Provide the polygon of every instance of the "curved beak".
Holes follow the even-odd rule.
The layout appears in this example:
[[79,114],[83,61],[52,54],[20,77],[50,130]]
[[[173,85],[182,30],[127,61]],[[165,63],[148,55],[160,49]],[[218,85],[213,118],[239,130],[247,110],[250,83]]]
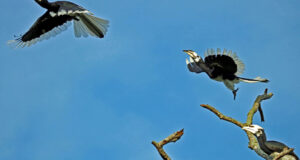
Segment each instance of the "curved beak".
[[191,58],[195,59],[197,57],[197,53],[192,50],[183,50],[183,52],[187,53]]
[[248,131],[254,134],[258,131],[256,128],[246,126],[246,127],[241,128],[246,131]]

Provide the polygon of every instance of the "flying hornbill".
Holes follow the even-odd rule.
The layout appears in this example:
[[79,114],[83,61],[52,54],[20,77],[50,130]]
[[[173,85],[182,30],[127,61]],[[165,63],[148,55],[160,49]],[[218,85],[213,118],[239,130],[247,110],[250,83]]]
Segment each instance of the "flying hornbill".
[[212,49],[208,49],[205,53],[204,61],[196,52],[195,52],[191,50],[182,50],[190,56],[190,61],[186,58],[186,63],[189,70],[189,71],[197,73],[205,72],[211,79],[224,83],[226,87],[232,91],[235,99],[237,90],[239,88],[235,89],[234,84],[241,82],[253,83],[260,82],[268,82],[269,80],[258,77],[254,79],[250,79],[246,78],[238,77],[238,75],[242,74],[244,70],[244,65],[242,61],[236,56],[236,53],[232,53],[231,49],[227,52],[226,48],[223,51],[223,53],[221,53],[221,49],[217,48],[217,53]]
[[29,46],[35,43],[44,39],[48,39],[52,36],[54,36],[58,34],[62,31],[66,30],[72,20],[74,23],[74,32],[76,37],[82,37],[80,36],[86,37],[89,35],[94,36],[99,38],[103,38],[107,31],[109,21],[94,16],[91,12],[78,5],[71,2],[65,1],[48,2],[47,0],[35,0],[39,5],[47,10],[43,15],[36,20],[36,21],[26,33],[18,38],[17,39],[8,41],[8,44],[12,44],[18,47],[22,47]]
[[[248,127],[243,127],[242,129],[250,132],[256,137],[260,147],[264,152],[270,156],[272,153],[277,152],[279,153],[283,151],[284,148],[290,148],[284,144],[280,142],[274,141],[267,141],[266,135],[263,128],[261,126],[253,124],[254,125],[246,126]],[[294,152],[292,152],[288,154],[292,156],[293,156],[295,160],[300,160]]]

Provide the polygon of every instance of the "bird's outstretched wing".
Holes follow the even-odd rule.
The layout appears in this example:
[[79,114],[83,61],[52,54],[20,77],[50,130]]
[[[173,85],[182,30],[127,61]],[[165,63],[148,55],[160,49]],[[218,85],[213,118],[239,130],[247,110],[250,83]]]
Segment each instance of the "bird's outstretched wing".
[[237,65],[231,57],[227,55],[222,55],[216,54],[218,55],[209,55],[206,57],[205,58],[205,63],[211,68],[212,68],[216,69],[225,74],[235,74],[237,71]]
[[243,62],[237,57],[236,53],[233,53],[230,49],[228,52],[225,48],[222,53],[220,48],[218,48],[216,54],[214,50],[215,49],[208,49],[205,53],[205,63],[207,63],[207,65],[224,74],[239,75],[243,73],[245,67]]
[[18,47],[22,47],[29,46],[41,40],[51,38],[49,37],[54,36],[67,29],[68,24],[67,26],[66,22],[70,21],[74,18],[68,15],[64,15],[52,17],[49,13],[49,11],[47,11],[47,12],[37,19],[36,21],[26,33],[20,37],[14,40],[9,41],[8,43],[11,44],[15,44],[17,48]]

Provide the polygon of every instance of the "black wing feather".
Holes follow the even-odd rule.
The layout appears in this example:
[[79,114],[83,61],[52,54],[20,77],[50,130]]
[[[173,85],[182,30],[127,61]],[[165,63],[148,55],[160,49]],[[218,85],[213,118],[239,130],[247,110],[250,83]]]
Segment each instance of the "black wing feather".
[[282,150],[286,147],[288,147],[286,145],[280,142],[274,141],[266,141],[265,144],[267,148],[274,152],[282,152]]
[[51,17],[49,13],[49,11],[48,11],[45,13],[39,18],[37,20],[27,32],[22,36],[20,40],[24,42],[30,41],[36,38],[38,38],[42,35],[50,31],[56,27],[60,26],[67,22],[67,21],[71,21],[73,18],[72,16],[66,15]]
[[206,57],[205,58],[205,63],[211,68],[219,70],[219,72],[222,72],[224,74],[235,74],[237,71],[237,65],[231,57],[227,55],[210,55]]

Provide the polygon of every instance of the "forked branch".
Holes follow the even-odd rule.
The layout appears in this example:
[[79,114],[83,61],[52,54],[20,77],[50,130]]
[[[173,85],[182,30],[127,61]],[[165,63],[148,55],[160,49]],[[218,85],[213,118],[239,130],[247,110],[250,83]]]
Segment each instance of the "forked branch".
[[154,141],[152,141],[152,143],[156,148],[159,153],[163,159],[164,160],[171,160],[171,159],[165,151],[164,152],[163,146],[169,143],[170,142],[175,142],[181,138],[181,137],[184,133],[184,129],[181,130],[176,132],[170,135],[166,138],[159,142],[158,143]]

